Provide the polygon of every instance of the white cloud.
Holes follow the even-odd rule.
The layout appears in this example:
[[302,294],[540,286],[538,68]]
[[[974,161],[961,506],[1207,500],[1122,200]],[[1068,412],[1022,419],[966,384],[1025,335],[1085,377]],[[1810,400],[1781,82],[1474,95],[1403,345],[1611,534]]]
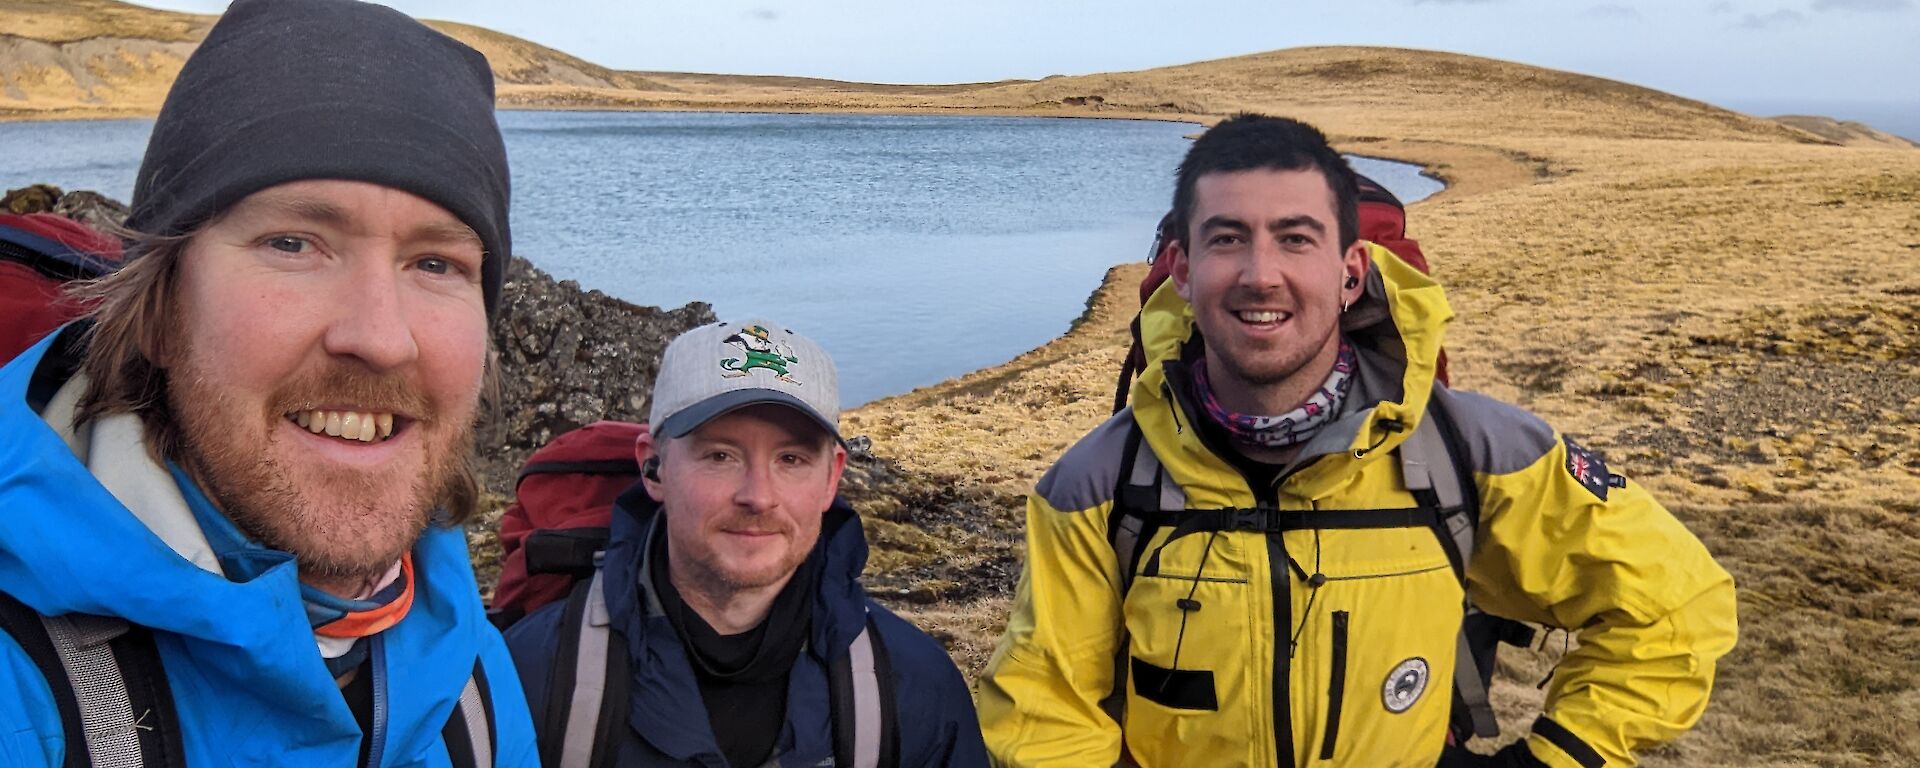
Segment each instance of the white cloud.
[[1815,0],[1811,8],[1816,11],[1839,10],[1877,12],[1889,12],[1900,11],[1912,7],[1912,0]]
[[1633,7],[1615,3],[1609,3],[1589,7],[1584,12],[1585,16],[1597,18],[1626,19],[1637,20],[1643,18],[1641,13]]
[[1805,22],[1807,18],[1804,14],[1792,10],[1782,9],[1765,14],[1748,13],[1743,15],[1740,21],[1730,26],[1739,29],[1760,30],[1778,26],[1797,25]]

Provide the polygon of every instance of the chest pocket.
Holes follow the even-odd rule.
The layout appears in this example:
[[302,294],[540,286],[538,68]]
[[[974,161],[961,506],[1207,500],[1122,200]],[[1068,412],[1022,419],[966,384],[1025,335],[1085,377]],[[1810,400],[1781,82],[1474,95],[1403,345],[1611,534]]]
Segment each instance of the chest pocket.
[[1431,530],[1421,528],[1300,530],[1286,534],[1293,617],[1290,701],[1299,754],[1330,765],[1399,765],[1411,743],[1443,738],[1451,711],[1451,688],[1465,595],[1444,549]]

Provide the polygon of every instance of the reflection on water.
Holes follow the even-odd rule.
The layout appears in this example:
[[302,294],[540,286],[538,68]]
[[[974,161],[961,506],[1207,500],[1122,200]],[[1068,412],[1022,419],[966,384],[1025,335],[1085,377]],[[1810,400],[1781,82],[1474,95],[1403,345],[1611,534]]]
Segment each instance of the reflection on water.
[[[848,406],[921,386],[1006,360],[1065,331],[1110,265],[1145,257],[1152,227],[1170,200],[1174,169],[1195,126],[1168,122],[969,117],[546,112],[503,112],[499,115],[514,169],[514,249],[556,275],[634,302],[669,306],[708,300],[723,319],[762,315],[813,335],[836,357]],[[8,187],[43,181],[128,199],[151,120],[0,124],[0,150]],[[1440,188],[1407,165],[1356,157],[1355,166],[1411,202]]]

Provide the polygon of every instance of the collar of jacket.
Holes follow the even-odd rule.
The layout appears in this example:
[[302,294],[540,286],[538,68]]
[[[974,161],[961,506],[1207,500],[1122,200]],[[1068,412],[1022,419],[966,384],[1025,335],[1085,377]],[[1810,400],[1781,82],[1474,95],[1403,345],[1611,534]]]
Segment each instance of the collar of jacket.
[[[1341,330],[1356,347],[1361,365],[1356,390],[1349,396],[1344,415],[1328,425],[1306,445],[1285,476],[1285,492],[1304,499],[1325,498],[1368,462],[1381,460],[1414,430],[1430,396],[1445,328],[1454,315],[1440,285],[1381,246],[1369,243],[1372,264],[1363,295],[1342,318]],[[1182,354],[1191,346],[1204,343],[1193,320],[1192,307],[1180,297],[1170,279],[1151,295],[1140,313],[1141,337],[1149,362],[1130,390],[1134,418],[1167,471],[1187,490],[1189,503],[1197,507],[1251,507],[1257,502],[1242,473],[1205,441],[1194,420],[1204,417],[1182,393],[1187,384],[1169,372],[1183,372]]]
[[[354,759],[361,733],[317,651],[291,557],[246,581],[232,581],[193,562],[160,537],[103,485],[40,412],[74,369],[78,330],[69,325],[0,369],[0,477],[0,588],[43,614],[83,613],[115,617],[171,635],[160,644],[182,717],[215,705],[226,715],[192,724],[199,738],[223,745],[235,759],[343,764]],[[445,716],[471,672],[488,626],[481,608],[462,531],[430,526],[413,550],[417,582],[416,601],[405,619],[382,634],[388,663],[388,690],[407,692],[390,697],[388,752],[408,755],[438,740]],[[90,450],[103,450],[101,433],[94,433]],[[305,745],[297,757],[288,757],[288,744]]]
[[[625,633],[631,658],[632,687],[629,725],[653,747],[675,760],[690,761],[702,755],[720,756],[704,707],[686,705],[699,700],[698,684],[685,648],[666,616],[647,574],[651,537],[665,535],[662,510],[638,482],[619,497],[610,525],[610,542],[603,560],[603,576],[610,623]],[[774,749],[781,756],[796,750],[795,733],[824,733],[828,715],[825,671],[829,654],[843,654],[866,625],[866,597],[858,580],[869,550],[856,512],[838,496],[823,517],[821,539],[810,556],[823,558],[808,645],[790,674],[787,721]]]

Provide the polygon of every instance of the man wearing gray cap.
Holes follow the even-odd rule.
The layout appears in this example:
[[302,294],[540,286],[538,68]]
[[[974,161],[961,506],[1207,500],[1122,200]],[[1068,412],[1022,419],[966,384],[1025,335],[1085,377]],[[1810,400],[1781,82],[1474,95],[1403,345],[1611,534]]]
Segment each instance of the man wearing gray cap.
[[649,415],[653,430],[636,445],[644,478],[618,500],[600,569],[566,601],[541,608],[508,630],[508,640],[534,715],[544,763],[559,768],[595,766],[984,766],[986,756],[965,682],[939,644],[867,597],[857,580],[868,552],[858,517],[836,494],[847,454],[838,431],[837,373],[827,353],[812,341],[769,321],[703,325],[673,340],[663,354]]

